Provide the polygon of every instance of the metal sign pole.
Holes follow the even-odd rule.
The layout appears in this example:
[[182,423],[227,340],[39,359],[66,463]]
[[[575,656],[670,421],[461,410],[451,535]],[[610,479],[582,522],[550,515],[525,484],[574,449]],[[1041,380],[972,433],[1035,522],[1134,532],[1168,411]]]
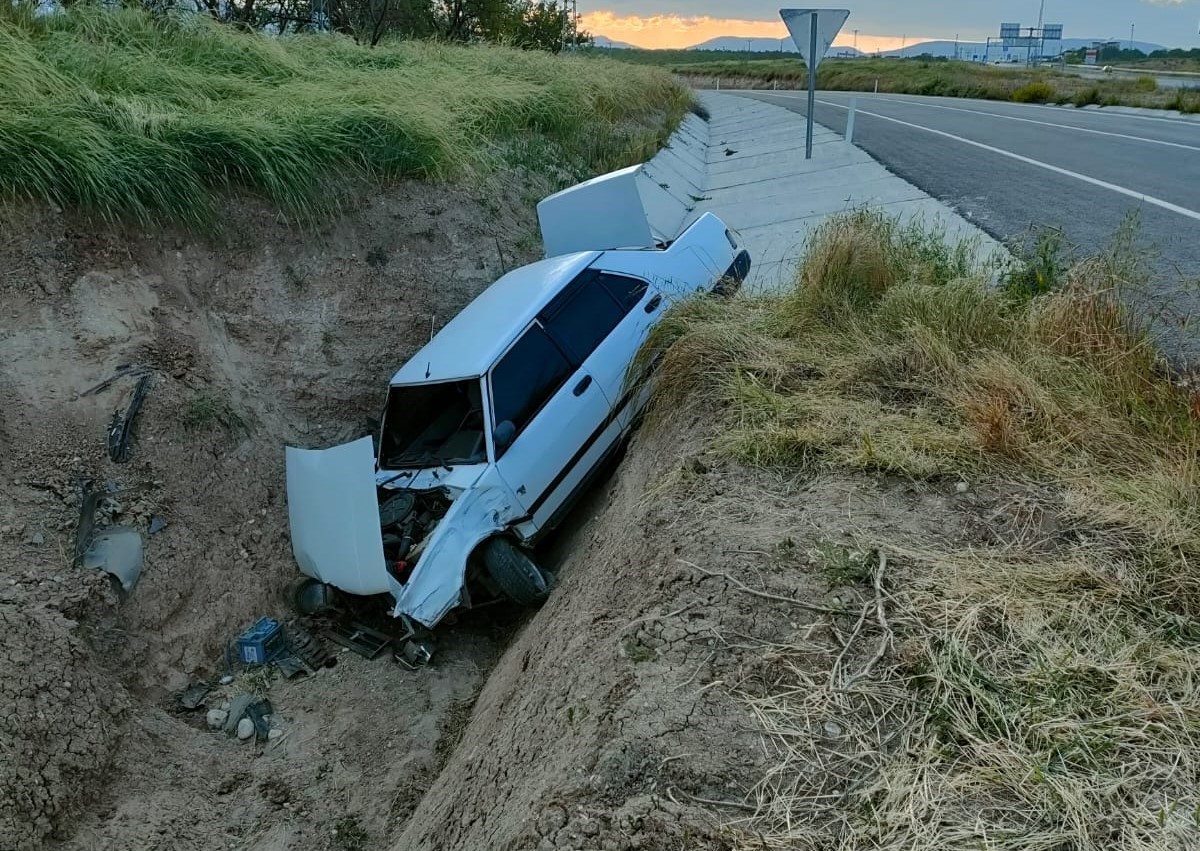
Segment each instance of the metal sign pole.
[[808,69],[808,92],[806,124],[806,159],[812,159],[815,115],[815,102],[816,80],[818,67],[850,13],[845,9],[809,9],[781,9],[780,14]]
[[811,16],[810,37],[810,46],[808,64],[808,94],[806,140],[806,159],[812,159],[814,123],[816,72],[818,61],[817,49],[818,33],[818,16],[814,12]]

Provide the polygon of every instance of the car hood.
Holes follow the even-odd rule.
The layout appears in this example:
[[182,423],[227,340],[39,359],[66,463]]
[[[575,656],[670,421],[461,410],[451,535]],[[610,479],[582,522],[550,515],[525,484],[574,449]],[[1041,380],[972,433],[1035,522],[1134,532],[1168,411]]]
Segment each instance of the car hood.
[[366,437],[353,442],[320,451],[286,447],[286,470],[289,516],[293,553],[302,573],[355,595],[386,594],[390,589],[379,523],[379,509],[375,485],[373,444],[371,438]]

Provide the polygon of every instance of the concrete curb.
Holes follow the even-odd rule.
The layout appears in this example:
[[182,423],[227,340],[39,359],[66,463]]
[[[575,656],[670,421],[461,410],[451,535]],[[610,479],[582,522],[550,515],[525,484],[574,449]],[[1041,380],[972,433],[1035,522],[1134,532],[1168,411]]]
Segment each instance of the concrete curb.
[[804,159],[805,117],[780,107],[736,95],[702,92],[698,97],[711,116],[708,122],[690,114],[665,149],[643,168],[643,192],[654,228],[673,236],[705,212],[713,212],[741,234],[755,261],[746,289],[751,292],[777,290],[791,281],[809,236],[828,216],[858,208],[881,210],[905,221],[918,220],[955,238],[975,241],[977,257],[984,263],[1003,247],[953,210],[897,176],[828,128],[818,125],[814,132],[814,158]]

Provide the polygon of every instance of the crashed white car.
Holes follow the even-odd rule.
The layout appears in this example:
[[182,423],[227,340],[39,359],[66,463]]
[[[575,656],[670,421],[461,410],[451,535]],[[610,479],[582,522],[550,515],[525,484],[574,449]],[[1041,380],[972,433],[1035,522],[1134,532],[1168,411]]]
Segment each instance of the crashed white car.
[[[626,382],[628,369],[648,333],[671,303],[697,291],[722,293],[737,287],[749,271],[750,257],[721,219],[705,213],[668,244],[573,251],[512,271],[485,290],[397,372],[391,381],[376,449],[370,437],[326,450],[287,449],[288,496],[294,554],[303,574],[354,595],[391,594],[396,616],[431,629],[453,609],[504,596],[522,605],[537,605],[548,593],[551,579],[532,558],[531,546],[558,523],[632,427],[646,394]],[[585,238],[576,232],[550,238],[556,206],[543,201],[543,233],[549,250]],[[617,225],[597,240],[629,239]]]

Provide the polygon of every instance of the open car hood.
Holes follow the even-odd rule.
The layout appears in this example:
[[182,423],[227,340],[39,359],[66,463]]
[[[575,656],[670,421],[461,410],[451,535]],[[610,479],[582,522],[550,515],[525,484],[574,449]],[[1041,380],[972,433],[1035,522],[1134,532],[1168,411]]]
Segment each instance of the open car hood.
[[376,493],[373,444],[369,436],[322,451],[286,447],[286,470],[289,517],[293,553],[302,573],[355,595],[386,594],[390,589],[379,521],[379,508]]

